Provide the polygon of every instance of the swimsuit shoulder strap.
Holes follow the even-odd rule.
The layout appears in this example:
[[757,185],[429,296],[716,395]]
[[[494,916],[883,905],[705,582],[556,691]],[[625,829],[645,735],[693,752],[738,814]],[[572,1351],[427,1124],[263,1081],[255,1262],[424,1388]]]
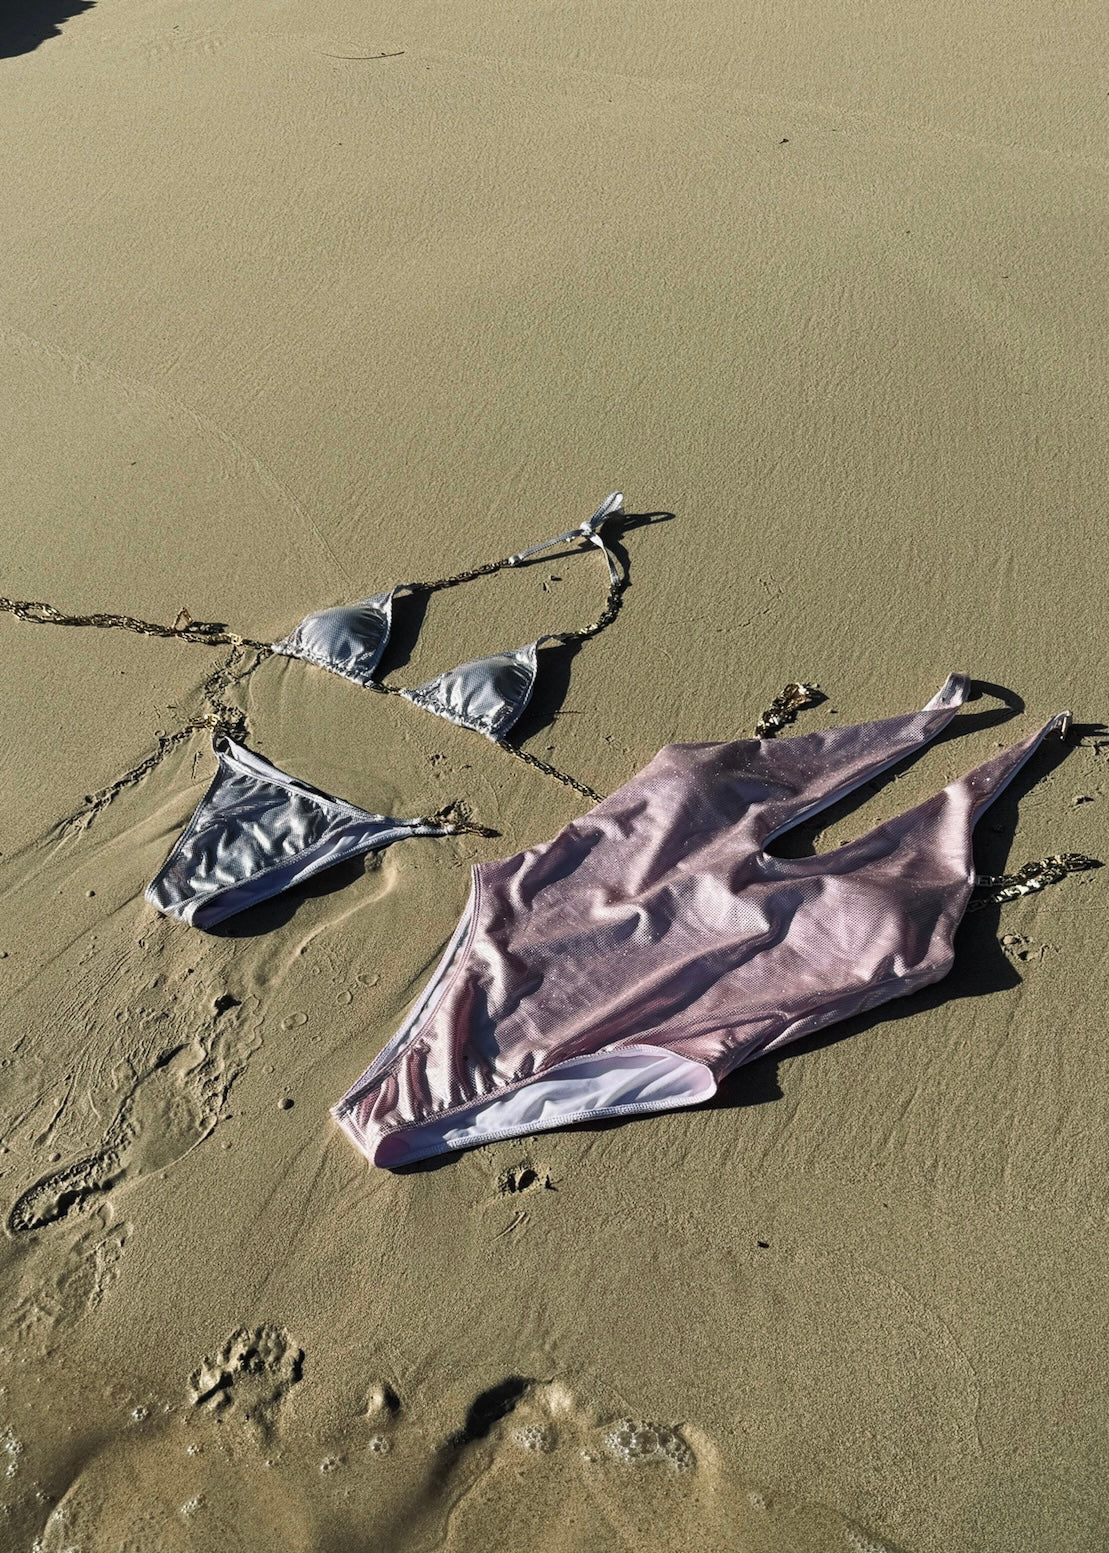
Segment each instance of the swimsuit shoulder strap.
[[598,618],[588,626],[578,630],[545,637],[543,641],[571,642],[585,639],[600,632],[615,618],[626,581],[602,532],[604,524],[622,514],[624,500],[621,492],[611,492],[588,520],[572,529],[520,552],[440,579],[402,584],[394,591],[433,593],[457,586],[482,576],[492,575],[502,570],[514,568],[555,546],[571,544],[584,539],[599,548],[605,556],[609,585],[604,609]]
[[575,528],[507,558],[506,565],[515,566],[557,545],[572,543],[577,540],[584,538],[600,548],[605,555],[608,566],[610,582],[615,583],[620,579],[615,560],[604,539],[602,531],[605,522],[623,513],[623,495],[617,491],[608,495],[590,518]]
[[965,674],[952,674],[922,710],[882,720],[827,729],[783,740],[756,741],[756,757],[744,759],[744,771],[769,786],[771,794],[751,812],[752,838],[761,846],[835,802],[935,739],[966,699],[969,682]]

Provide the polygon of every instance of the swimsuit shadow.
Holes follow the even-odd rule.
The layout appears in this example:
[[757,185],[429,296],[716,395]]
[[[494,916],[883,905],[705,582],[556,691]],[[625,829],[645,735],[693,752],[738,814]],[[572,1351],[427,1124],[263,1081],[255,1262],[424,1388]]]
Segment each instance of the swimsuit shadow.
[[384,682],[390,674],[406,666],[411,660],[412,653],[420,636],[432,595],[416,585],[411,592],[405,592],[394,598],[392,616],[387,643],[374,676]]
[[207,929],[210,936],[233,939],[253,938],[273,931],[291,921],[304,901],[330,895],[355,883],[376,865],[366,857],[361,855],[333,865],[302,884],[245,909]]
[[0,58],[13,58],[33,51],[46,41],[61,35],[61,25],[73,17],[93,8],[95,0],[13,0],[0,14]]

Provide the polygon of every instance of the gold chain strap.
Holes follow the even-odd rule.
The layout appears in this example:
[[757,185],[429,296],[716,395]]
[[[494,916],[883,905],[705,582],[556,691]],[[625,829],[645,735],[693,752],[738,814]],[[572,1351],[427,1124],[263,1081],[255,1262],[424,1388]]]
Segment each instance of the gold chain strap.
[[147,636],[182,640],[209,647],[225,645],[237,648],[247,647],[267,655],[271,650],[269,645],[226,630],[221,623],[195,622],[187,609],[181,609],[172,627],[125,615],[102,612],[79,615],[65,614],[46,602],[19,600],[0,597],[0,612],[9,613],[27,623],[49,625],[88,626],[104,629],[120,629]]
[[1049,885],[1059,882],[1071,873],[1102,867],[1101,861],[1077,853],[1051,855],[1039,861],[1026,863],[1016,873],[997,876],[980,875],[976,877],[975,890],[986,892],[972,898],[967,911],[980,910],[992,904],[1001,904],[1042,890]]
[[[603,610],[593,622],[582,628],[563,633],[553,633],[547,638],[567,645],[597,635],[615,620],[628,584],[626,572],[610,579]],[[447,589],[508,569],[515,569],[519,563],[519,556],[513,555],[438,579],[428,582],[418,581],[398,585],[398,591],[422,592],[428,594]]]
[[498,837],[501,833],[494,829],[477,823],[470,819],[467,806],[460,801],[454,800],[430,816],[426,816],[419,822],[449,830],[450,834],[470,834],[489,839]]
[[589,786],[518,746],[504,743],[500,746],[516,758],[536,770],[558,781],[594,803],[602,802],[604,797]]
[[755,738],[771,738],[784,727],[793,723],[800,711],[821,703],[825,698],[818,685],[790,682],[763,713],[755,725],[754,734]]
[[[966,910],[978,911],[992,904],[1000,904],[1038,892],[1073,873],[1101,867],[1100,861],[1078,853],[1054,854],[1024,865],[1014,874],[995,876],[978,875],[974,887],[976,892]],[[793,722],[800,711],[825,699],[816,684],[790,683],[774,700],[755,726],[755,736],[759,738],[773,737],[783,727]]]

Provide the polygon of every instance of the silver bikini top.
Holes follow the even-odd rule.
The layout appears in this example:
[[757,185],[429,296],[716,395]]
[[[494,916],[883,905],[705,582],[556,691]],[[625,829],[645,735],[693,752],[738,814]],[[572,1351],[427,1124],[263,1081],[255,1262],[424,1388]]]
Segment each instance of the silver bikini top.
[[427,592],[520,563],[552,547],[585,539],[601,549],[608,565],[609,594],[604,613],[595,624],[580,631],[543,636],[525,645],[461,664],[416,687],[398,691],[407,700],[462,727],[470,728],[499,743],[521,717],[533,693],[537,672],[537,650],[546,643],[575,641],[591,635],[610,619],[621,587],[621,576],[601,530],[605,522],[623,513],[623,495],[611,493],[588,520],[564,534],[497,562],[440,582],[402,584],[353,604],[331,608],[309,615],[286,637],[272,645],[275,652],[323,667],[365,688],[384,689],[376,675],[391,633],[394,600],[400,593]]

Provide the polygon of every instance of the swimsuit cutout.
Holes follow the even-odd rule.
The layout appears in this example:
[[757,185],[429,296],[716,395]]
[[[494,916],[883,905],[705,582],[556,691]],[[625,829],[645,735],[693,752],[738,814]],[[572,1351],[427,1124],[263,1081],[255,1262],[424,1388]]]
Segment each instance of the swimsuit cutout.
[[966,698],[966,677],[953,675],[922,712],[787,739],[668,745],[635,777],[547,843],[475,868],[469,905],[435,973],[403,1026],[333,1111],[350,1140],[374,1162],[390,1168],[441,1153],[578,1121],[690,1105],[706,1100],[729,1071],[806,1034],[939,980],[953,964],[952,938],[974,888],[972,833],[976,820],[1051,731],[1066,727],[1066,713],[915,808],[827,854],[785,859],[766,851],[772,840],[934,739]]
[[[219,768],[187,827],[145,893],[148,904],[188,925],[208,929],[233,914],[300,883],[333,864],[410,836],[439,836],[483,828],[438,818],[400,819],[368,813],[293,778],[223,733],[212,740]],[[466,663],[400,695],[434,713],[501,743],[530,701],[537,670],[537,649],[548,642],[574,642],[596,633],[614,616],[623,581],[601,532],[604,523],[623,512],[623,495],[616,491],[579,528],[471,573],[433,583],[399,585],[389,592],[307,617],[272,650],[322,666],[366,688],[384,689],[374,677],[390,635],[394,595],[402,591],[432,591],[475,576],[515,566],[549,548],[584,538],[601,549],[608,565],[609,587],[605,612],[585,630],[541,637],[521,648]],[[513,753],[593,797],[591,790],[516,749]]]
[[[404,698],[460,726],[470,728],[499,743],[521,717],[531,697],[537,673],[536,649],[550,642],[569,642],[592,633],[591,627],[587,631],[543,636],[525,646],[462,664],[414,688],[399,691]],[[402,584],[352,605],[336,607],[306,617],[287,637],[272,645],[275,652],[323,667],[365,688],[383,689],[375,676],[391,632],[394,599],[399,592],[430,591],[445,584]],[[623,512],[623,495],[615,491],[577,528],[481,570],[491,571],[515,566],[549,548],[585,538],[602,550],[608,566],[610,595],[621,585],[615,561],[601,533],[604,523]]]

